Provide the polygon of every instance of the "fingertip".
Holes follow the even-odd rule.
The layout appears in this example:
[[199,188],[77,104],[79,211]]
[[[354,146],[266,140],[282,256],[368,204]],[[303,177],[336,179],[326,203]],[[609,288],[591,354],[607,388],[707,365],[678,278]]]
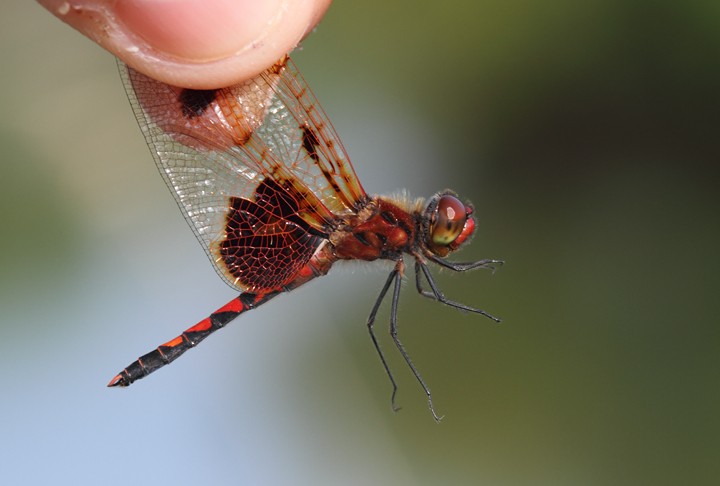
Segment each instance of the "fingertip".
[[289,52],[314,28],[330,5],[331,0],[271,0],[260,2],[252,0],[130,0],[110,4],[104,0],[37,0],[55,15],[90,38],[140,72],[165,83],[186,88],[212,89],[233,85],[259,74]]
[[261,42],[283,15],[282,0],[264,0],[260,2],[253,0],[162,0],[126,0],[115,5],[114,10],[118,20],[158,51],[179,60],[201,63],[219,60],[238,54]]

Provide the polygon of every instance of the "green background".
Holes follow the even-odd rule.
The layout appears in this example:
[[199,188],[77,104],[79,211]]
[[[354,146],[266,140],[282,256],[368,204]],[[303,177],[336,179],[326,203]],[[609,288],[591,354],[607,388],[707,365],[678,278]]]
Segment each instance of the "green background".
[[420,298],[406,280],[400,304],[400,337],[432,392],[442,423],[432,420],[423,393],[385,333],[389,306],[382,307],[377,327],[400,386],[398,414],[390,410],[390,387],[364,324],[390,267],[383,264],[337,266],[331,274],[239,319],[168,368],[126,390],[107,390],[104,385],[125,365],[200,320],[235,296],[216,276],[157,173],[126,100],[113,57],[31,2],[0,5],[0,385],[0,476],[5,484],[193,484],[712,485],[720,478],[719,179],[720,141],[720,3],[708,1],[665,2],[471,1],[439,2],[338,0],[293,58],[340,134],[367,192],[390,193],[401,188],[424,197],[449,187],[475,203],[479,228],[475,239],[455,259],[497,258],[507,261],[494,275],[484,270],[461,275],[435,271],[445,295],[503,318],[501,325]]

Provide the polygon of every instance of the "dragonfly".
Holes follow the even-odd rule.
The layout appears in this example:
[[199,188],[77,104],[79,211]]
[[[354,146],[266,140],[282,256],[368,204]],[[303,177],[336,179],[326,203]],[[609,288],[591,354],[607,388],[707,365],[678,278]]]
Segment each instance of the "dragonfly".
[[159,82],[118,61],[122,79],[133,110],[159,170],[185,218],[221,278],[240,295],[175,338],[134,361],[110,381],[108,387],[125,387],[170,363],[240,315],[259,306],[318,277],[326,275],[335,262],[351,260],[370,261],[385,260],[394,265],[366,321],[369,334],[392,385],[391,405],[394,411],[398,387],[374,332],[374,326],[379,307],[391,287],[390,336],[425,393],[434,419],[440,420],[433,406],[431,393],[399,340],[397,318],[399,297],[405,270],[404,253],[414,258],[415,284],[420,295],[463,311],[479,314],[500,322],[485,311],[448,300],[438,287],[428,267],[429,262],[459,273],[482,267],[493,270],[504,262],[497,260],[455,263],[444,258],[469,241],[476,228],[473,206],[448,189],[436,194],[426,203],[421,199],[367,195],[333,126],[289,56],[285,56],[253,79],[226,88],[211,90],[184,89]]

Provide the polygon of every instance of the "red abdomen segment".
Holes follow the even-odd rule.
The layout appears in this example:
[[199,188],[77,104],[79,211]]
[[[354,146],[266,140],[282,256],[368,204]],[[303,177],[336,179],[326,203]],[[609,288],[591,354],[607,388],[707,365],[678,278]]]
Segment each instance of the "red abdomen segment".
[[259,306],[268,301],[280,293],[280,291],[256,294],[245,292],[196,325],[188,329],[179,336],[138,359],[111,380],[108,386],[112,387],[116,386],[125,387],[170,363],[203,340],[216,330],[220,329],[244,312]]
[[241,314],[265,303],[284,291],[290,291],[319,276],[326,275],[336,258],[325,252],[324,248],[313,256],[309,263],[299,270],[291,281],[276,290],[264,292],[244,292],[224,306],[196,325],[188,329],[179,336],[136,360],[111,380],[107,387],[125,387],[157,370],[173,361],[217,330],[222,328]]

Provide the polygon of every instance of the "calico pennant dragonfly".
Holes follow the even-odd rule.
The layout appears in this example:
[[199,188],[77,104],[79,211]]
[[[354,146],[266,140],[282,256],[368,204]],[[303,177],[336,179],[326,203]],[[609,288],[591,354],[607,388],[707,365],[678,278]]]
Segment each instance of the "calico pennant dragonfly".
[[[344,148],[327,117],[289,57],[285,56],[269,69],[244,83],[218,90],[187,90],[158,82],[120,63],[121,76],[134,112],[159,169],[187,221],[222,279],[241,294],[184,333],[136,360],[111,380],[109,386],[127,386],[168,364],[243,313],[328,272],[338,260],[390,260],[394,265],[367,320],[368,330],[393,388],[391,404],[395,410],[396,383],[372,329],[379,307],[389,289],[393,287],[390,321],[391,337],[427,395],[430,408],[437,421],[430,392],[397,337],[397,309],[404,269],[404,252],[415,259],[415,281],[419,294],[460,310],[477,313],[500,322],[482,310],[448,300],[438,288],[428,268],[428,261],[457,272],[483,267],[492,269],[502,261],[484,260],[472,263],[452,263],[443,258],[469,240],[475,229],[472,205],[461,202],[451,190],[438,193],[425,205],[422,200],[411,201],[398,198],[368,196],[358,180]],[[424,289],[423,278],[429,283],[430,292]]]

